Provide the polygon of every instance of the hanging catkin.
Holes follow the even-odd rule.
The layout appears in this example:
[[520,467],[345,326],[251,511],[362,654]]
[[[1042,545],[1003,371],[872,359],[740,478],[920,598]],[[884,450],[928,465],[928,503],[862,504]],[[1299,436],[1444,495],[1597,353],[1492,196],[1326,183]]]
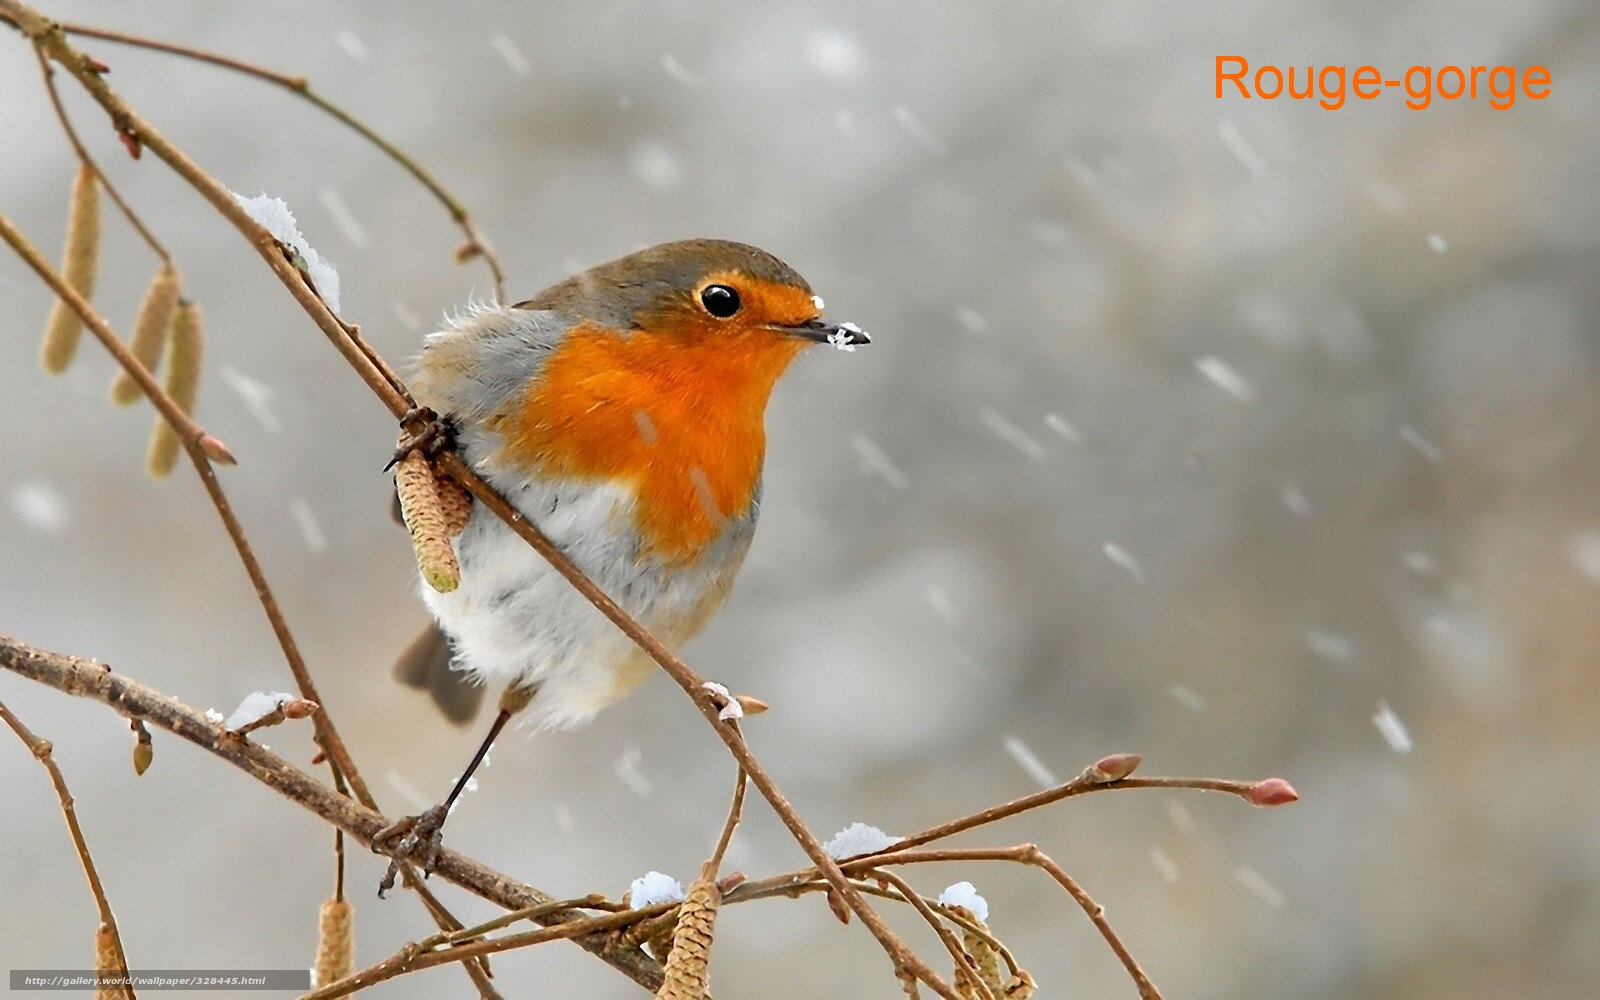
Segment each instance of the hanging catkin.
[[[119,959],[114,932],[108,924],[100,923],[96,933],[96,974],[98,979],[112,981],[121,977],[123,970]],[[97,985],[96,1000],[128,1000],[130,993],[124,985]]]
[[721,899],[721,894],[711,876],[705,872],[689,886],[673,935],[671,948],[666,960],[663,984],[656,994],[658,1000],[704,1000],[709,988],[709,959],[714,937],[714,923]]
[[[203,318],[199,308],[194,302],[184,301],[179,303],[167,340],[165,389],[184,413],[192,413],[197,397],[203,351]],[[147,460],[147,471],[157,478],[167,476],[175,466],[180,444],[177,432],[158,414],[150,439]]]
[[346,899],[330,898],[322,904],[319,915],[317,952],[313,971],[314,975],[313,987],[322,988],[350,974],[354,967],[353,907]]
[[[96,276],[100,234],[100,209],[98,185],[93,171],[86,165],[81,165],[73,183],[63,255],[62,274],[67,284],[87,301],[92,297]],[[52,308],[41,349],[41,364],[46,373],[58,374],[66,370],[76,353],[83,329],[82,319],[66,302],[58,299]]]
[[[170,263],[164,263],[153,278],[146,291],[138,312],[129,344],[130,351],[153,374],[160,363],[161,351],[175,317],[180,291],[179,276]],[[111,398],[116,405],[128,406],[144,396],[137,382],[125,371],[119,371],[111,387]]]
[[[411,535],[416,559],[423,577],[434,590],[443,593],[454,591],[460,583],[460,569],[451,541],[452,514],[441,500],[441,485],[429,460],[421,452],[414,450],[407,453],[396,466],[395,482],[404,521]],[[449,487],[459,488],[450,480]]]

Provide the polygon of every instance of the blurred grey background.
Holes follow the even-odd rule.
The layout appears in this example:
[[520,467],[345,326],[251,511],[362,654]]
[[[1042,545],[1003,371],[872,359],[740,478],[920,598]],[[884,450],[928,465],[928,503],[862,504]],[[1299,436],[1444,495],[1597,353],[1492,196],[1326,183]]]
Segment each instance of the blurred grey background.
[[[646,243],[698,234],[738,238],[774,250],[878,340],[868,351],[810,356],[782,383],[771,408],[766,514],[739,589],[688,658],[703,672],[773,704],[749,736],[806,818],[824,837],[856,820],[902,833],[1067,776],[1107,751],[1142,751],[1148,772],[1291,778],[1304,801],[1267,813],[1221,797],[1140,793],[1078,799],[963,839],[964,844],[1039,842],[1094,892],[1169,998],[1559,998],[1600,996],[1600,466],[1600,8],[1593,3],[1005,2],[747,4],[728,2],[220,4],[48,3],[46,13],[188,42],[302,74],[415,154],[468,203],[507,261],[513,298]],[[386,516],[392,423],[241,241],[151,157],[132,163],[70,80],[63,87],[90,144],[176,252],[211,334],[199,415],[242,459],[223,475],[338,721],[386,810],[409,813],[440,796],[480,734],[447,727],[388,679],[389,661],[423,619],[406,540]],[[50,298],[13,259],[0,262],[5,434],[0,435],[0,628],[48,648],[93,656],[204,709],[291,684],[245,578],[191,474],[153,483],[141,471],[149,414],[107,405],[111,363],[91,344],[66,378],[46,379],[34,359]],[[126,726],[111,713],[2,675],[0,697],[56,745],[136,966],[308,965],[331,870],[327,828],[219,762],[158,733],[154,768],[135,781]],[[116,88],[230,188],[284,197],[343,279],[344,314],[399,363],[445,311],[488,289],[483,269],[450,262],[459,237],[437,205],[379,153],[282,90],[183,60],[90,41]],[[716,837],[732,776],[726,753],[676,690],[661,676],[583,731],[506,739],[448,831],[451,845],[557,894],[619,893],[650,868],[688,880]],[[44,774],[10,736],[0,736],[0,966],[73,968],[90,962],[94,914]],[[719,997],[897,997],[877,945],[813,898],[729,909],[720,923],[713,982]],[[1408,111],[1397,93],[1328,112],[1312,103],[1214,98],[1216,54],[1284,65],[1545,64],[1554,93],[1501,112],[1464,100]],[[990,899],[992,923],[1052,997],[1130,997],[1134,989],[1076,906],[1035,873],[990,865],[911,872],[927,892],[966,878]],[[72,167],[21,40],[0,39],[0,207],[54,256]],[[497,961],[506,996],[640,996],[633,986],[574,947],[558,943]],[[411,898],[372,899],[380,862],[351,855],[362,964],[433,930]],[[154,263],[109,211],[99,304],[125,328]],[[797,866],[800,851],[757,803],[731,860],[753,876]],[[388,984],[375,997],[470,996],[453,967]],[[304,765],[311,750],[303,724],[262,739]],[[442,886],[469,920],[491,909]],[[894,916],[936,960],[925,930]]]

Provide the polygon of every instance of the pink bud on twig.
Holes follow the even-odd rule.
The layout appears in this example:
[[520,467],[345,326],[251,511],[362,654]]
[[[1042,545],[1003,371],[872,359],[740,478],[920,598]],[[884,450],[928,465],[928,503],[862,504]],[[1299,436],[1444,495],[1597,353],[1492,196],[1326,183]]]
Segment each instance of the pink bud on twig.
[[1142,756],[1135,753],[1119,753],[1103,757],[1089,768],[1088,779],[1096,783],[1106,783],[1125,779],[1135,771],[1142,762]]
[[1299,797],[1297,792],[1286,780],[1279,778],[1268,778],[1257,782],[1249,787],[1243,794],[1246,801],[1258,807],[1270,807],[1288,804],[1297,801]]
[[232,466],[237,465],[237,460],[225,444],[219,439],[209,434],[200,437],[199,445],[202,451],[214,462],[221,465]]

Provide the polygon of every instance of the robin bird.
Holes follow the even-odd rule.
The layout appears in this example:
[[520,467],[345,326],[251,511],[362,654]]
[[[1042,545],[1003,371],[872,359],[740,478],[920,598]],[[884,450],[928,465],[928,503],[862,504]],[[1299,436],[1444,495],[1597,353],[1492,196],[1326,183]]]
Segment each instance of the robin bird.
[[[418,404],[435,412],[461,457],[531,521],[606,593],[671,649],[698,635],[723,603],[752,540],[761,502],[765,408],[776,381],[805,348],[824,342],[846,350],[871,341],[856,325],[824,322],[821,300],[798,273],[768,252],[737,242],[697,239],[659,245],[584,271],[515,306],[476,305],[427,338],[412,388]],[[437,621],[409,646],[395,668],[399,681],[426,690],[449,718],[462,723],[473,716],[488,684],[503,688],[498,713],[476,756],[443,803],[380,833],[373,848],[432,866],[445,817],[502,727],[520,713],[542,728],[578,725],[640,684],[651,670],[651,660],[494,514],[478,503],[454,544],[461,573],[458,589],[442,594],[423,582],[419,591]]]

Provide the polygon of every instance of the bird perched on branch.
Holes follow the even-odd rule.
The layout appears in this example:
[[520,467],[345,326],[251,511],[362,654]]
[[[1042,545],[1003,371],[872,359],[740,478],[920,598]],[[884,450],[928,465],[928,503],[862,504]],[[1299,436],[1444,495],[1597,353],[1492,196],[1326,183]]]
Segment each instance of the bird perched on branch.
[[[436,413],[458,452],[614,600],[671,649],[699,633],[724,602],[752,539],[761,503],[765,406],[777,380],[803,350],[823,342],[846,350],[870,340],[856,325],[824,322],[821,300],[799,274],[774,256],[747,244],[703,238],[659,245],[582,272],[515,306],[477,305],[428,338],[412,389],[418,404]],[[444,817],[499,732],[514,714],[526,713],[538,727],[579,724],[638,685],[651,669],[651,660],[492,512],[477,504],[454,544],[460,584],[445,594],[424,583],[420,592],[437,621],[405,651],[395,670],[402,683],[428,690],[445,714],[459,723],[473,716],[486,684],[502,688],[499,712],[479,752],[443,804],[385,830],[373,846],[427,863],[436,855]]]

